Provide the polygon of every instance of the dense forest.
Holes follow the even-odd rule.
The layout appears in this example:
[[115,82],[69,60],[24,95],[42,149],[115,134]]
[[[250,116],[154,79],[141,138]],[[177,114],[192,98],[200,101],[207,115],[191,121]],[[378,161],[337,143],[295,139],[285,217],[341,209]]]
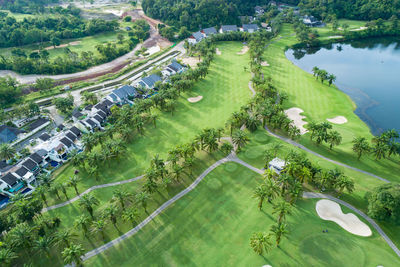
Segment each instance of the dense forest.
[[264,4],[268,1],[262,0],[171,0],[167,1],[163,0],[142,0],[142,7],[146,14],[154,18],[159,19],[169,25],[179,28],[183,26],[192,31],[207,27],[223,24],[238,24],[239,20],[238,16],[243,14],[246,15],[250,15],[254,13],[254,7],[258,4]]
[[324,0],[301,0],[299,6],[305,11],[309,11],[313,15],[323,19],[328,15],[336,15],[337,18],[343,18],[361,20],[375,20],[380,18],[384,19],[388,19],[394,15],[400,18],[400,0],[332,0],[328,1]]
[[43,12],[45,8],[44,7],[45,5],[59,2],[59,0],[0,0],[0,5],[1,9],[4,9],[12,11],[10,12],[21,13],[30,13],[28,14]]

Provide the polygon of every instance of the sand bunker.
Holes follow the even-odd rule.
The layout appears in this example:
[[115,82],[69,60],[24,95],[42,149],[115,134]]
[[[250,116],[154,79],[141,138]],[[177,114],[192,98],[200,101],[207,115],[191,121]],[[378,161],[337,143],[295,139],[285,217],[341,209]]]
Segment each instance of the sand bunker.
[[332,221],[336,223],[344,229],[349,232],[353,234],[366,237],[372,235],[372,232],[368,225],[362,222],[357,216],[352,213],[344,214],[341,209],[340,205],[333,201],[324,199],[318,201],[316,205],[316,210],[319,216],[324,220],[328,220]]
[[216,48],[216,55],[221,55],[222,54],[220,50],[218,49],[220,48]]
[[241,55],[242,55],[248,52],[249,51],[249,47],[247,46],[243,46],[242,50],[236,54]]
[[266,66],[271,66],[267,63],[269,62],[264,61],[262,63],[261,61],[261,66],[268,67]]
[[341,35],[337,35],[333,36],[329,36],[328,39],[334,39],[339,38],[343,38],[343,36]]
[[339,116],[329,119],[326,120],[328,121],[335,124],[344,124],[348,122],[348,120],[343,116]]
[[198,57],[185,57],[181,59],[181,62],[186,65],[188,65],[193,68],[197,67],[197,64],[201,62]]
[[294,125],[300,130],[300,134],[303,135],[308,132],[308,130],[304,128],[304,125],[308,123],[302,120],[307,117],[300,115],[300,114],[304,112],[302,109],[298,108],[291,108],[285,111],[285,113],[289,119],[293,121],[293,125]]
[[203,96],[199,96],[195,97],[189,98],[187,100],[191,103],[196,103],[202,100],[203,98]]

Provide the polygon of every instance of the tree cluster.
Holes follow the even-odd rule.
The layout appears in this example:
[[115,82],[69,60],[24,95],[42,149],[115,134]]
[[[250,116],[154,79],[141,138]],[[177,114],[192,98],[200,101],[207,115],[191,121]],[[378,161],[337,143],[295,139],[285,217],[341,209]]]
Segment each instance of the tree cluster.
[[332,124],[325,122],[320,123],[310,122],[308,126],[311,132],[310,139],[314,141],[318,145],[322,144],[324,142],[328,143],[331,150],[335,146],[337,146],[341,144],[342,138],[340,133],[334,130],[332,130]]
[[366,197],[368,201],[368,215],[373,218],[382,221],[387,221],[399,225],[400,223],[400,184],[396,183],[389,183],[376,188],[367,194]]
[[315,66],[312,70],[314,78],[315,76],[317,80],[320,79],[321,83],[325,83],[323,82],[327,80],[329,85],[330,87],[334,81],[335,83],[336,78],[337,77],[333,74],[328,73],[326,70],[320,69],[319,68]]

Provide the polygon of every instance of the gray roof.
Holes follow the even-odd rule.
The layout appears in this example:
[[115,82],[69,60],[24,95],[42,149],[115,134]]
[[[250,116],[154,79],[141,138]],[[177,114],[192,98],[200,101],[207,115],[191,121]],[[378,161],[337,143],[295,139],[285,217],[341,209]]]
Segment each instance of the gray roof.
[[13,186],[17,183],[18,179],[18,178],[11,173],[6,174],[5,176],[1,177],[1,181],[2,180],[6,183],[11,186]]
[[74,135],[76,134],[74,134],[70,131],[66,133],[66,136],[72,141],[74,141],[78,138]]
[[36,151],[36,155],[37,154],[42,157],[42,158],[48,154],[48,153],[49,152],[44,149],[40,149]]
[[7,126],[5,125],[1,125],[0,128],[0,143],[8,143],[13,141],[17,139],[18,134],[23,133],[23,131],[16,128]]
[[176,72],[177,72],[183,69],[184,67],[178,63],[178,62],[174,60],[175,61],[171,61],[173,62],[169,65],[167,66],[170,68]]
[[211,27],[209,28],[203,29],[202,32],[207,36],[214,34],[217,34],[217,29],[216,31],[215,27]]
[[[112,91],[112,94],[116,95],[117,97],[121,99],[125,99],[131,96],[131,97],[136,95],[136,88],[132,86],[129,85],[125,85],[121,87]],[[113,99],[115,98],[111,96]],[[101,103],[104,105],[106,104]]]
[[196,40],[197,42],[201,41],[204,37],[202,33],[199,31],[192,34],[192,35]]
[[83,116],[83,114],[77,109],[76,109],[72,112],[72,116],[76,118],[79,118]]
[[98,126],[97,125],[93,120],[89,119],[86,120],[86,121],[90,126],[94,127]]
[[243,31],[248,32],[249,30],[258,31],[259,29],[258,25],[254,24],[243,24]]
[[32,131],[37,128],[38,128],[48,122],[50,120],[43,118],[39,118],[39,119],[35,121],[28,125],[28,131]]
[[114,104],[109,100],[107,99],[106,99],[101,102],[109,108]]
[[95,119],[100,123],[102,123],[104,120],[100,115],[96,114],[93,118]]
[[67,138],[65,137],[61,139],[60,142],[66,146],[68,147],[72,146],[73,143]]
[[238,31],[238,27],[235,25],[222,25],[221,29],[222,29],[223,32],[232,31]]
[[36,153],[32,153],[34,154],[31,154],[29,158],[31,159],[38,164],[42,162],[43,158],[38,154]]
[[22,166],[23,167],[21,167],[16,171],[14,172],[21,177],[23,177],[28,171],[29,173],[29,170]]
[[39,139],[43,140],[41,141],[46,141],[50,139],[50,135],[47,133],[43,133],[43,134],[39,136]]
[[147,86],[151,88],[154,87],[155,83],[159,81],[163,81],[162,80],[158,75],[154,74],[151,75],[144,78],[142,78],[142,80]]
[[29,170],[33,170],[36,166],[37,168],[37,163],[32,160],[33,159],[27,158],[29,159],[26,159],[22,165],[23,166],[27,168]]
[[101,110],[99,110],[96,114],[100,116],[104,119],[107,117],[107,114]]
[[76,127],[74,126],[69,130],[72,132],[77,136],[80,136],[81,135],[81,131]]

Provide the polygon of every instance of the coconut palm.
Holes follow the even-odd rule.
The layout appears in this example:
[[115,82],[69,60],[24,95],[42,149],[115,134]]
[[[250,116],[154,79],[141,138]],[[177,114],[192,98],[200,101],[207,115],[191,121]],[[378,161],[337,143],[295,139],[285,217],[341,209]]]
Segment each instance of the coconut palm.
[[2,248],[1,250],[0,248],[0,263],[5,266],[7,266],[11,265],[12,261],[18,257],[18,255],[10,249],[6,248]]
[[292,207],[289,203],[282,199],[276,203],[273,204],[273,214],[278,214],[278,223],[280,224],[286,217],[286,215],[290,215],[292,211]]
[[59,246],[65,245],[65,247],[69,247],[70,245],[70,241],[71,241],[75,240],[78,236],[74,231],[73,229],[67,229],[69,228],[58,231],[56,234],[56,242],[58,246]]
[[52,182],[50,175],[43,173],[41,175],[40,173],[38,177],[36,177],[36,178],[39,184],[41,184],[46,187],[49,188]]
[[113,195],[112,200],[114,201],[118,201],[120,204],[122,209],[125,210],[125,202],[128,202],[132,197],[132,193],[127,192],[126,190],[117,189],[113,191]]
[[104,209],[103,214],[102,214],[104,218],[109,218],[113,225],[116,227],[117,221],[117,215],[119,210],[117,206],[114,204],[110,204]]
[[81,214],[80,216],[75,219],[74,224],[75,227],[81,227],[85,235],[88,231],[88,229],[87,227],[90,221],[89,217],[87,215]]
[[0,145],[0,158],[4,160],[8,160],[14,157],[14,155],[16,152],[16,151],[14,147],[7,143],[3,143],[1,144]]
[[47,206],[48,206],[46,197],[47,189],[46,190],[43,186],[39,186],[38,188],[37,186],[34,192],[36,196],[37,195],[40,196],[42,200],[46,205]]
[[58,185],[63,194],[65,195],[66,199],[68,199],[67,190],[66,191],[67,185],[66,183],[62,183],[58,184]]
[[276,242],[278,248],[282,238],[288,235],[287,224],[283,223],[278,223],[273,225],[272,226],[270,230],[271,234],[272,234],[275,236]]
[[329,86],[331,86],[333,82],[337,81],[336,80],[336,76],[333,74],[329,74],[327,78],[328,80]]
[[89,213],[92,219],[94,219],[93,212],[93,206],[95,206],[99,205],[99,200],[91,194],[90,193],[81,197],[79,201],[79,206],[80,206],[86,209]]
[[142,191],[142,192],[137,193],[135,197],[137,202],[141,204],[145,211],[147,212],[147,201],[150,199],[150,195],[146,192]]
[[318,73],[320,69],[316,66],[314,66],[312,70],[314,78],[316,76],[317,76]]
[[369,152],[370,150],[370,146],[367,141],[365,137],[357,137],[352,141],[353,145],[353,151],[357,154],[358,160],[360,159],[363,154]]
[[72,245],[67,248],[65,248],[62,252],[62,256],[65,264],[70,264],[75,263],[77,267],[78,266],[82,266],[82,261],[81,256],[84,255],[84,249],[83,249],[81,244],[70,244]]
[[60,198],[59,192],[58,190],[60,189],[60,185],[57,183],[53,184],[49,189],[49,191],[51,194],[55,194],[59,200]]
[[39,253],[44,254],[49,258],[50,258],[50,251],[54,242],[54,238],[50,236],[44,235],[46,236],[42,236],[35,240],[33,246],[35,250]]
[[252,116],[248,116],[250,117],[247,117],[245,121],[245,125],[248,130],[252,132],[256,131],[257,129],[261,124],[260,119],[259,121],[256,117]]
[[293,205],[297,200],[298,199],[302,197],[303,191],[303,187],[301,182],[299,181],[295,181],[290,187],[288,191],[288,195],[290,196],[290,204]]
[[172,167],[172,178],[177,182],[181,181],[180,180],[180,178],[184,170],[185,169],[181,166],[176,165]]
[[136,220],[139,218],[139,214],[138,210],[134,207],[130,207],[129,209],[125,210],[122,214],[122,219],[125,221],[129,221],[133,223],[131,224],[135,225]]
[[352,180],[348,177],[344,175],[341,175],[336,181],[334,187],[339,190],[338,191],[339,195],[341,195],[345,189],[351,194],[354,190],[355,187],[354,182],[353,180]]
[[230,143],[223,143],[220,148],[220,150],[223,154],[228,155],[232,152],[233,148],[233,145]]
[[259,185],[255,190],[253,196],[253,198],[257,198],[258,200],[258,206],[259,210],[262,210],[262,206],[265,199],[268,195],[268,192],[265,186],[263,185]]
[[32,228],[25,222],[23,223],[17,224],[7,235],[8,244],[10,244],[12,249],[13,248],[25,249],[30,247],[32,243]]
[[236,130],[238,131],[235,131],[232,137],[232,141],[235,146],[236,146],[238,151],[239,151],[250,141],[247,135],[241,130]]
[[272,179],[266,179],[265,182],[265,186],[267,193],[266,197],[269,203],[271,203],[280,193],[280,189],[278,184]]
[[330,150],[334,149],[333,148],[333,146],[337,146],[341,144],[342,140],[342,137],[338,131],[331,131],[328,135],[328,142],[330,145]]
[[74,188],[75,191],[78,196],[79,194],[77,187],[78,184],[80,180],[75,174],[74,176],[69,178],[68,181],[68,185]]
[[270,236],[265,233],[258,232],[260,233],[255,233],[251,236],[250,241],[250,245],[255,252],[259,255],[263,254],[264,250],[266,252],[270,251],[272,247],[272,243],[270,239]]
[[103,239],[105,239],[104,231],[107,224],[106,223],[104,220],[100,219],[100,220],[92,222],[91,231],[94,234],[101,233]]

